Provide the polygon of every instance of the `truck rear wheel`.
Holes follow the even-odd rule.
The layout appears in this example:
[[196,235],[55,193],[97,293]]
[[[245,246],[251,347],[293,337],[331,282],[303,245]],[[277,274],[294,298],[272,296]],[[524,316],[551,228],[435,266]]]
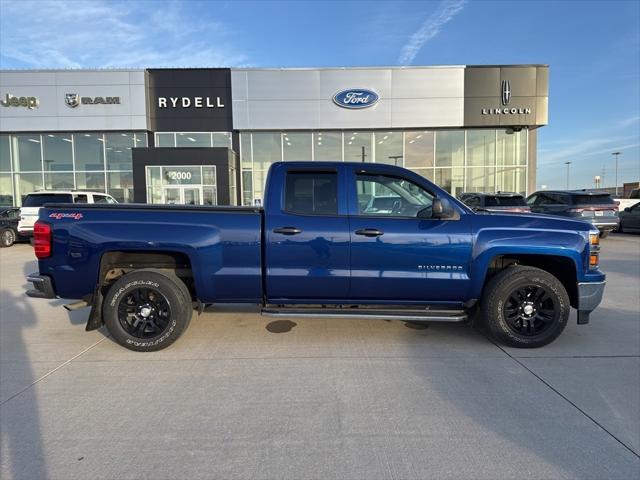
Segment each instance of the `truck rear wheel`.
[[103,319],[110,333],[116,342],[130,350],[139,351],[156,351],[167,347],[180,337],[189,324],[193,311],[190,293],[182,281],[175,275],[152,269],[141,269],[129,273],[121,277],[111,286],[104,299],[103,306]]
[[495,276],[485,288],[481,308],[485,323],[492,336],[508,346],[523,348],[534,348],[543,346],[551,342],[560,335],[567,323],[570,311],[570,303],[568,295],[563,285],[556,277],[541,269],[525,266],[516,266],[505,269]]

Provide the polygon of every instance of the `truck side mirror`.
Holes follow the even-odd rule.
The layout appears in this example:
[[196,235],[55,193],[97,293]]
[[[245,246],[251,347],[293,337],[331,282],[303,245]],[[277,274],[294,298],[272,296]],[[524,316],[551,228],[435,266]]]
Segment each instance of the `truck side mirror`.
[[444,208],[441,200],[437,198],[433,198],[432,209],[432,218],[442,218],[444,214]]

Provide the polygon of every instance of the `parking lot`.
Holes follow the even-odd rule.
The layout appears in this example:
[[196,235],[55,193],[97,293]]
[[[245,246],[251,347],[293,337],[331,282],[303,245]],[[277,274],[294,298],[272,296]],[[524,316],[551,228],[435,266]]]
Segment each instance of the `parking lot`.
[[575,325],[575,311],[565,333],[551,345],[537,350],[514,350],[493,344],[479,330],[463,325],[432,324],[427,327],[387,321],[305,319],[275,322],[256,313],[258,309],[213,307],[192,322],[186,334],[168,350],[142,355],[123,349],[107,337],[104,330],[84,332],[88,309],[70,313],[61,307],[66,302],[26,298],[24,275],[38,269],[30,245],[22,244],[0,251],[0,409],[2,432],[0,477],[4,479],[165,478],[319,479],[602,478],[640,478],[640,236],[614,235],[602,241],[602,268],[609,275],[604,301],[586,326]]

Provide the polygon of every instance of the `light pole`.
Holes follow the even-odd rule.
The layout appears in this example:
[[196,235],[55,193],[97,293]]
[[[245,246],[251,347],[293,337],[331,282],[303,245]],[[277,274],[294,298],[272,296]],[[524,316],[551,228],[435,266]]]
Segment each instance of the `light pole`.
[[567,162],[563,162],[567,165],[566,182],[566,189],[569,190],[570,180],[570,166],[572,162],[568,161]]
[[617,198],[618,196],[618,156],[619,156],[621,152],[613,152],[612,154],[615,158],[615,194]]

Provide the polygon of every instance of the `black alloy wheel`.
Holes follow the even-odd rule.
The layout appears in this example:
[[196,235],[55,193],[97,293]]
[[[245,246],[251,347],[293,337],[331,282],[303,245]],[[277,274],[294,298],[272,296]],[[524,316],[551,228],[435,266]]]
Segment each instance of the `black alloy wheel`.
[[480,308],[483,321],[492,337],[508,346],[522,348],[536,348],[546,345],[559,336],[566,326],[571,308],[568,294],[562,282],[549,272],[535,267],[515,265],[501,271],[489,280],[483,291]]
[[166,297],[156,289],[152,288],[137,288],[128,292],[121,299],[118,305],[118,319],[123,329],[131,336],[142,339],[152,338],[164,332],[170,323],[172,312],[171,307]]
[[551,326],[555,318],[555,313],[557,309],[557,305],[544,287],[537,285],[530,285],[516,288],[508,297],[504,305],[504,317],[507,324],[515,333],[525,336],[536,336],[541,334]]
[[172,272],[154,269],[139,269],[125,274],[113,283],[105,294],[102,304],[102,316],[105,324],[113,339],[122,346],[135,351],[156,351],[167,347],[177,340],[189,325],[193,312],[192,296],[185,283]]

